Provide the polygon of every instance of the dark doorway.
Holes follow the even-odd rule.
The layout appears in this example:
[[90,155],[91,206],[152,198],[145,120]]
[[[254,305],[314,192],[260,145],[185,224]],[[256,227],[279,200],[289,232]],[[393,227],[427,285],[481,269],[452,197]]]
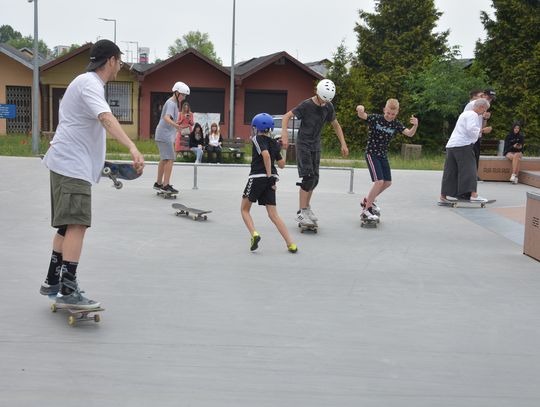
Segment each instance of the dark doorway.
[[52,131],[56,131],[57,125],[58,127],[59,117],[59,106],[64,94],[65,94],[66,90],[66,88],[53,88],[52,91],[52,99],[53,97],[52,104],[52,112],[53,122],[52,120],[53,127]]
[[171,93],[163,92],[151,92],[151,109],[150,132],[150,137],[153,138],[155,137],[155,131],[160,119],[163,106],[167,99],[171,97]]

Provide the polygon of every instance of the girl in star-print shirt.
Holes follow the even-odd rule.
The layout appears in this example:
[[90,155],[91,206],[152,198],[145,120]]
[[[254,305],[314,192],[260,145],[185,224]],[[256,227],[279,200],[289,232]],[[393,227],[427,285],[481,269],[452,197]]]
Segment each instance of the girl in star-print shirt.
[[364,106],[358,105],[356,109],[359,118],[367,121],[369,127],[368,134],[368,142],[365,156],[373,183],[373,186],[361,204],[363,208],[361,218],[365,220],[377,220],[380,215],[380,209],[374,203],[375,199],[386,189],[391,185],[391,171],[387,155],[388,146],[393,137],[398,133],[402,133],[406,136],[411,137],[415,134],[418,126],[418,119],[412,115],[410,122],[412,126],[409,130],[400,122],[396,118],[399,112],[399,103],[397,99],[388,99],[382,115],[378,114],[372,114],[368,115],[365,111]]

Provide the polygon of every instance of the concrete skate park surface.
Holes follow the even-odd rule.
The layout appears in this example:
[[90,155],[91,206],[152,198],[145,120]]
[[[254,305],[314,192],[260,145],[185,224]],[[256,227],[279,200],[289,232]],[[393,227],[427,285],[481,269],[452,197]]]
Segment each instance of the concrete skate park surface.
[[[202,167],[198,169],[198,190],[192,190],[193,170],[189,167],[174,167],[172,184],[181,190],[177,201],[160,199],[152,189],[158,166],[148,164],[142,177],[116,191],[107,178],[93,188],[93,225],[87,233],[78,273],[81,288],[105,307],[101,322],[68,327],[66,313],[50,313],[50,300],[37,292],[48,267],[54,230],[50,227],[49,174],[39,159],[0,157],[1,276],[0,293],[0,406],[310,406],[475,406],[540,406],[540,324],[540,263],[522,254],[524,225],[496,209],[525,207],[527,186],[507,183],[479,183],[480,195],[498,200],[488,209],[437,207],[441,171],[393,171],[394,185],[381,196],[382,220],[377,229],[361,229],[359,222],[359,202],[371,185],[367,170],[355,170],[354,194],[348,194],[348,172],[323,170],[312,204],[320,225],[318,234],[301,234],[293,218],[298,204],[297,175],[295,169],[284,169],[278,187],[278,209],[300,250],[291,255],[263,209],[255,204],[251,210],[262,239],[258,251],[249,252],[249,235],[239,215],[241,195],[246,182],[248,168]],[[213,211],[206,222],[174,216],[173,201]]]

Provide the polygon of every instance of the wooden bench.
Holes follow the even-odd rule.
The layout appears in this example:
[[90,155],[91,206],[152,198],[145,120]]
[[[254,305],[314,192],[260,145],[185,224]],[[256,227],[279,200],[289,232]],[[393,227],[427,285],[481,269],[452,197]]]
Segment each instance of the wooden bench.
[[[481,155],[479,160],[478,175],[481,180],[486,181],[509,181],[512,171],[512,165],[510,160],[502,156],[487,156]],[[537,177],[534,172],[540,172],[540,157],[523,157],[520,164],[520,174],[518,174],[519,182],[535,186],[529,182]],[[525,175],[529,172],[533,172],[534,173],[528,177]]]
[[[223,140],[221,153],[223,158],[229,158],[235,161],[242,162],[244,158],[245,154],[244,148],[246,144],[244,140],[240,138],[228,139],[224,138]],[[183,158],[190,157],[195,158],[195,153],[189,149],[189,136],[183,136],[181,143],[181,150],[177,154]],[[208,152],[205,148],[203,156],[208,161]]]

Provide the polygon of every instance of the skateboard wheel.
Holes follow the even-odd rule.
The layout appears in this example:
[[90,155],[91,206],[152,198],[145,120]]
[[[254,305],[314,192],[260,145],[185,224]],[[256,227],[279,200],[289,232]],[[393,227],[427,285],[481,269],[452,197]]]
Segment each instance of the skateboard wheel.
[[103,174],[106,175],[110,174],[111,172],[110,168],[108,167],[104,167],[102,171]]
[[57,312],[57,307],[55,303],[54,303],[52,304],[51,305],[51,310],[53,313]]
[[75,325],[76,322],[76,318],[72,315],[71,314],[68,318],[68,324],[71,326]]
[[298,222],[298,227],[301,228],[301,224],[299,223]]
[[207,220],[207,216],[205,214],[203,217],[204,220]]
[[186,216],[189,216],[189,212],[187,211],[185,212]]
[[197,216],[196,215],[192,215],[192,219],[195,220],[197,220]]
[[114,184],[114,187],[117,189],[121,189],[123,186],[122,182],[118,181],[116,181],[118,182]]
[[99,314],[95,314],[93,317],[94,321],[97,323],[99,323],[101,319]]
[[316,228],[314,229],[313,230],[313,231],[316,235],[318,232],[318,230]]

